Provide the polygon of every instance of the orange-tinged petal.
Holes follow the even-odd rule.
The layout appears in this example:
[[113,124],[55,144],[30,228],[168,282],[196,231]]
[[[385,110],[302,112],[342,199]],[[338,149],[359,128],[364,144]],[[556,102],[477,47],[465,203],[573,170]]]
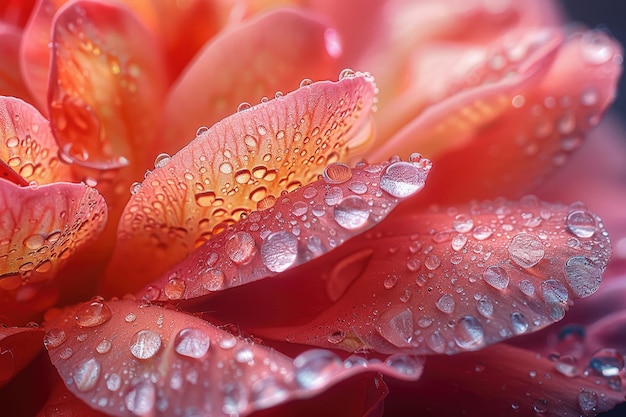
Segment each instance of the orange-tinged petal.
[[316,80],[326,80],[336,76],[339,70],[335,53],[329,44],[328,33],[332,30],[318,18],[310,16],[296,9],[279,9],[244,23],[224,32],[207,44],[185,71],[170,92],[165,109],[162,142],[157,146],[158,151],[172,153],[186,145],[200,126],[210,126],[236,111],[241,102],[257,103],[264,97],[273,97],[277,91],[291,90],[305,78]]
[[[136,189],[122,215],[118,231],[118,243],[108,273],[107,285],[118,286],[117,290],[134,291],[158,276],[216,233],[258,207],[266,207],[285,190],[291,190],[315,180],[327,163],[344,159],[371,136],[370,111],[375,93],[375,86],[370,75],[358,73],[335,82],[321,82],[302,87],[294,92],[237,113],[207,129],[202,129],[192,142],[172,157],[157,158],[156,167]],[[133,283],[118,273],[121,268],[133,277]]]
[[69,390],[91,407],[115,416],[151,415],[156,416],[189,415],[198,410],[211,410],[214,416],[244,415],[293,400],[313,397],[342,381],[362,374],[382,372],[406,380],[416,380],[421,372],[422,362],[408,357],[393,357],[384,362],[369,362],[363,358],[348,358],[345,363],[331,351],[309,350],[292,359],[273,349],[233,335],[196,317],[180,312],[131,300],[105,302],[99,298],[70,308],[48,318],[45,324],[47,330],[44,340],[50,358]]
[[[379,165],[358,164],[354,170],[342,163],[334,163],[327,166],[320,180],[277,198],[273,207],[260,211],[252,211],[247,218],[203,245],[149,286],[143,292],[146,298],[165,300],[191,299],[273,276],[286,270],[312,261],[382,221],[399,202],[419,192],[425,183],[431,162],[415,154],[411,162],[395,160]],[[331,289],[333,299],[338,299],[347,288],[334,285]]]
[[21,77],[19,57],[19,47],[21,40],[21,31],[17,28],[0,21],[0,56],[2,56],[2,65],[0,68],[0,95],[19,97],[28,100],[30,95]]
[[37,327],[26,327],[22,328],[14,327],[0,327],[0,388],[8,382],[25,366],[29,363],[36,354],[41,350],[44,331]]
[[[0,180],[0,294],[1,300],[0,313],[9,316],[25,311],[39,311],[50,306],[50,294],[51,280],[65,261],[78,249],[95,238],[103,228],[107,218],[106,203],[96,190],[81,184],[59,183],[37,187],[20,187],[4,180]],[[40,292],[45,300],[39,302]]]
[[554,363],[547,358],[527,350],[501,344],[476,352],[471,352],[453,356],[437,356],[428,358],[422,379],[416,383],[390,383],[390,399],[385,410],[391,416],[402,415],[404,410],[410,409],[419,410],[419,416],[434,417],[460,415],[471,417],[496,416],[508,417],[537,415],[555,417],[578,416],[593,416],[611,409],[624,400],[624,389],[614,389],[606,382],[594,375],[569,377],[556,371]]
[[135,174],[143,170],[146,162],[146,144],[150,145],[156,133],[165,86],[164,66],[160,44],[154,36],[130,10],[122,6],[94,1],[75,1],[64,6],[56,15],[53,25],[53,41],[48,100],[51,126],[62,152],[76,164],[90,168],[105,169],[118,168],[131,164]]
[[[386,353],[410,352],[422,354],[451,353],[477,349],[517,335],[535,331],[563,318],[573,299],[585,297],[597,290],[610,253],[610,246],[601,222],[581,206],[566,206],[541,203],[530,197],[517,203],[500,200],[408,215],[394,212],[387,220],[360,239],[352,240],[325,256],[284,274],[278,283],[275,279],[228,295],[227,291],[221,299],[208,299],[202,308],[223,314],[244,328],[273,324],[277,327],[252,331],[261,337],[331,348],[341,348],[352,351],[364,348]],[[267,314],[260,313],[251,318],[226,306],[246,298],[248,308],[254,309],[254,303],[266,304],[269,296],[274,302]],[[332,294],[337,285],[347,289],[338,298]]]
[[58,159],[58,147],[51,133],[49,123],[35,108],[19,99],[11,97],[0,97],[0,159],[4,162],[27,183],[33,182],[40,184],[46,184],[54,182],[72,180],[72,175],[69,166]]

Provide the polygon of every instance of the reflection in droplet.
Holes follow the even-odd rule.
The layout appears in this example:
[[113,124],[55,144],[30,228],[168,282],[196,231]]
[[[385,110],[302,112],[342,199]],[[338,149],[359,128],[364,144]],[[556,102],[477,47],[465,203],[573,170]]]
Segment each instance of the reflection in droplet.
[[261,248],[261,257],[265,266],[272,272],[283,272],[295,263],[298,253],[298,238],[290,232],[286,231],[280,231],[270,234],[264,241]]
[[526,233],[520,233],[514,237],[508,247],[509,256],[516,264],[524,268],[530,268],[534,266],[543,259],[545,252],[542,241],[537,236]]
[[206,354],[210,346],[210,339],[208,335],[200,329],[194,328],[187,328],[181,330],[177,335],[174,343],[176,352],[183,356],[194,358],[201,358]]
[[73,378],[76,385],[76,389],[81,392],[86,392],[92,390],[97,384],[101,369],[100,362],[93,358],[80,364],[74,373]]
[[131,340],[130,350],[132,355],[139,359],[149,359],[156,355],[161,347],[162,343],[160,336],[156,333],[147,329],[145,330],[141,330],[136,333],[133,336]]
[[472,316],[464,316],[456,323],[454,333],[454,338],[457,345],[463,349],[472,350],[478,349],[484,345],[484,335],[482,326],[478,320]]

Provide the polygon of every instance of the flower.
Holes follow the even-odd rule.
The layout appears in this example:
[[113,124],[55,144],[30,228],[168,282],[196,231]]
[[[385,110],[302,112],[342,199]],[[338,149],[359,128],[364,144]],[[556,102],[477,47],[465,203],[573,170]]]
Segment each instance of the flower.
[[[6,63],[0,75],[0,161],[0,313],[8,323],[0,329],[0,393],[8,413],[51,415],[384,415],[415,413],[439,415],[594,415],[623,402],[622,272],[624,221],[612,202],[623,202],[623,149],[606,130],[575,154],[612,101],[622,62],[622,50],[605,32],[562,26],[554,5],[543,1],[471,1],[309,2],[290,4],[220,0],[153,1],[41,0],[37,2],[8,2],[0,7],[2,53]],[[32,395],[32,380],[46,374],[45,388]],[[578,201],[591,196],[590,208],[603,214],[603,220]],[[617,259],[609,263],[611,247],[609,229]],[[607,285],[599,286],[606,268]]]

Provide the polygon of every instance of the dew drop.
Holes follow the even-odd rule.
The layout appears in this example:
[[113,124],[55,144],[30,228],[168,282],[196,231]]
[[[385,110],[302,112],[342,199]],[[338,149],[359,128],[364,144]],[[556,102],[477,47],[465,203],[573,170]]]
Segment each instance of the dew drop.
[[127,314],[125,318],[125,322],[130,323],[135,321],[136,319],[136,315],[133,313],[131,312]]
[[299,386],[304,389],[312,389],[322,387],[328,383],[336,373],[343,369],[343,363],[339,357],[330,351],[318,349],[312,349],[304,352],[296,357],[293,362],[295,369],[295,379]]
[[196,193],[195,196],[195,200],[197,205],[201,207],[209,207],[213,205],[213,204],[216,200],[216,194],[212,191],[203,191],[205,192]]
[[336,162],[329,165],[323,170],[322,177],[327,183],[333,184],[337,184],[345,182],[352,178],[352,171],[349,166],[340,162]]
[[460,251],[465,245],[468,239],[467,236],[463,235],[458,235],[454,237],[453,236],[451,243],[452,249],[456,251]]
[[47,349],[52,349],[60,346],[66,339],[66,333],[62,329],[56,328],[52,328],[47,331],[44,337],[44,344]]
[[609,61],[612,57],[614,53],[614,48],[611,40],[604,32],[597,30],[586,32],[582,37],[580,44],[581,52],[583,59],[588,63],[595,65],[600,65]]
[[435,304],[438,309],[443,312],[449,314],[453,312],[455,308],[455,301],[453,296],[449,294],[443,294],[438,300]]
[[181,330],[177,335],[175,339],[175,351],[180,355],[193,358],[202,358],[207,353],[210,346],[210,339],[208,335],[200,329],[194,328],[187,328]]
[[130,351],[133,356],[139,359],[149,359],[156,355],[161,347],[162,342],[159,335],[151,330],[145,329],[146,330],[141,330],[134,334],[131,340]]
[[593,354],[589,361],[589,366],[591,369],[604,377],[614,377],[619,375],[624,368],[624,358],[617,350],[608,348],[603,348]]
[[413,336],[414,329],[412,312],[408,309],[404,309],[399,312],[395,309],[391,309],[382,314],[380,318],[380,323],[377,330],[378,330],[379,334],[392,344],[398,347],[405,347],[409,346]]
[[569,230],[575,235],[580,238],[590,238],[595,234],[597,226],[594,217],[590,213],[585,210],[574,210],[569,213],[566,220],[566,224]]
[[393,196],[399,198],[405,198],[410,196],[422,189],[425,183],[427,172],[414,164],[400,161],[388,165],[380,180],[380,188],[384,191]]
[[364,226],[368,222],[370,213],[368,204],[364,199],[358,196],[348,196],[340,201],[335,207],[334,212],[334,218],[337,223],[344,228],[350,230],[358,229]]
[[483,225],[478,225],[480,226],[475,227],[473,231],[472,236],[477,240],[481,241],[487,239],[491,236],[493,232],[492,229],[487,226]]
[[29,236],[25,239],[24,240],[23,244],[29,249],[35,250],[40,248],[44,245],[46,240],[44,236],[40,234],[34,234]]
[[229,237],[225,244],[225,252],[232,261],[238,264],[244,264],[251,260],[256,251],[256,246],[253,236],[246,232],[241,231],[235,233]]
[[484,281],[486,282],[494,288],[499,290],[503,290],[507,288],[509,284],[509,278],[507,272],[502,267],[496,266],[490,266],[484,271],[483,276]]
[[297,258],[298,252],[298,238],[290,232],[286,231],[281,231],[270,234],[264,241],[261,248],[261,257],[265,266],[272,272],[280,272],[284,271],[293,265]]
[[164,167],[171,159],[170,155],[166,153],[160,153],[155,159],[154,161],[154,165],[155,169]]
[[413,355],[399,354],[395,354],[390,356],[385,360],[385,364],[402,375],[416,379],[420,377],[424,368],[424,361],[418,357]]
[[109,352],[111,349],[112,345],[111,341],[107,340],[108,339],[103,339],[95,348],[97,352],[101,354],[105,354]]
[[512,312],[510,318],[511,324],[515,335],[519,335],[524,333],[528,330],[529,324],[525,316],[518,312]]
[[399,279],[397,275],[389,274],[385,279],[383,283],[384,288],[387,289],[391,289],[395,287]]
[[484,337],[482,325],[480,323],[475,317],[469,315],[463,317],[456,323],[454,331],[454,339],[457,345],[462,349],[473,350],[477,349],[483,346],[484,342]]
[[530,268],[534,266],[542,260],[545,253],[543,244],[539,238],[531,234],[525,233],[520,233],[514,237],[508,247],[509,256],[516,264],[524,268]]
[[108,321],[112,317],[112,313],[109,307],[105,304],[99,301],[92,301],[84,303],[78,307],[75,318],[79,326],[84,327],[93,327],[98,326]]
[[445,349],[446,344],[444,339],[437,330],[426,337],[426,345],[432,350],[437,353],[443,353]]
[[224,162],[220,164],[219,169],[221,173],[226,174],[231,174],[233,171],[233,167],[231,163],[227,162]]
[[472,230],[474,226],[474,222],[472,218],[466,214],[460,214],[456,215],[453,221],[453,227],[457,232],[462,233],[466,233]]
[[518,286],[521,292],[525,295],[530,297],[534,295],[535,291],[535,288],[533,284],[528,280],[523,280],[519,282]]
[[98,360],[92,358],[80,364],[76,370],[73,376],[74,381],[76,385],[77,390],[81,392],[86,392],[92,390],[96,385],[100,376],[101,366]]
[[305,87],[311,85],[313,83],[311,79],[305,78],[303,79],[302,79],[300,83],[300,87]]
[[196,131],[196,137],[202,136],[209,132],[209,128],[205,126],[200,126]]
[[492,317],[494,312],[494,307],[492,302],[486,297],[481,297],[477,302],[477,309],[478,311],[483,317],[488,318]]
[[582,389],[577,398],[580,409],[585,413],[589,413],[590,412],[595,411],[598,404],[598,397],[595,391],[586,390]]
[[129,190],[131,195],[135,195],[138,193],[140,189],[142,184],[139,182],[133,182],[131,185]]
[[326,204],[330,206],[333,206],[339,203],[343,197],[343,191],[341,188],[337,187],[331,187],[326,191],[324,199]]
[[538,414],[545,414],[548,410],[547,404],[547,400],[543,399],[539,399],[534,402],[533,407],[533,411]]
[[152,413],[155,405],[156,397],[156,393],[153,384],[148,381],[141,381],[130,390],[129,391],[124,398],[127,409],[133,414],[137,416],[145,416]]
[[109,390],[113,392],[117,391],[120,387],[122,382],[121,377],[116,373],[111,373],[106,381],[106,385]]
[[170,300],[177,300],[182,299],[185,293],[186,287],[185,281],[179,278],[174,277],[169,279],[165,286],[164,291],[166,297]]
[[424,262],[424,266],[428,269],[432,271],[436,269],[441,265],[441,261],[439,257],[435,254],[431,254],[426,258]]
[[602,279],[602,270],[591,262],[589,259],[583,256],[575,256],[569,258],[565,264],[565,275],[570,287],[578,297],[583,298],[595,293],[599,287]]
[[202,284],[204,289],[208,291],[218,291],[223,287],[225,278],[224,273],[219,269],[210,269],[203,274],[202,279]]
[[339,75],[339,80],[341,80],[345,78],[353,78],[355,75],[356,77],[356,72],[354,70],[347,68],[341,71]]
[[344,341],[346,337],[346,336],[345,332],[341,331],[337,331],[328,335],[327,340],[329,343],[334,344],[338,344]]
[[250,103],[246,102],[242,102],[238,105],[237,110],[237,112],[241,112],[249,109],[252,107]]
[[560,283],[554,279],[549,279],[541,283],[541,294],[550,309],[550,316],[555,322],[563,318],[565,314],[564,305],[566,307],[569,296],[566,288]]

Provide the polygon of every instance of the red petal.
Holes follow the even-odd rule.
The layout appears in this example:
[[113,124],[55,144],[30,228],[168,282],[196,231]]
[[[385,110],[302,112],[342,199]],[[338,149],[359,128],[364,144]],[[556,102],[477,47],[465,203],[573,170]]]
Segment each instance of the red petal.
[[36,301],[49,290],[50,281],[56,274],[65,261],[80,247],[94,239],[103,228],[106,221],[106,203],[96,190],[81,184],[57,183],[36,188],[28,187],[20,187],[0,179],[0,271],[0,314],[11,315],[17,314],[22,310],[34,310],[39,311],[50,306],[51,300]]
[[[391,358],[385,363],[351,359],[344,362],[331,352],[318,350],[308,351],[292,360],[276,351],[234,336],[195,317],[178,312],[129,300],[106,302],[96,299],[60,313],[46,323],[47,332],[44,340],[52,362],[71,392],[93,408],[115,416],[183,414],[201,410],[210,410],[216,415],[245,415],[295,399],[313,397],[341,381],[359,374],[380,371],[405,379],[416,379],[421,371],[421,362],[403,357]],[[414,364],[412,375],[407,372],[407,364]]]
[[479,351],[461,354],[450,357],[442,356],[429,357],[425,367],[424,376],[416,383],[390,384],[390,394],[385,411],[391,416],[404,415],[404,411],[410,409],[422,416],[446,416],[461,415],[469,417],[498,416],[505,417],[539,415],[552,416],[591,416],[610,409],[624,401],[624,390],[613,390],[607,382],[595,376],[567,377],[556,371],[554,363],[533,352],[502,344]]
[[36,0],[4,0],[0,5],[0,21],[12,24],[20,27],[24,26],[30,14]]
[[40,328],[34,327],[16,328],[0,327],[0,388],[8,382],[25,366],[26,366],[41,349],[44,331]]
[[[307,86],[285,96],[237,113],[200,132],[199,136],[174,156],[156,159],[156,168],[144,181],[129,201],[120,221],[117,247],[108,274],[110,288],[136,291],[142,285],[157,277],[202,243],[258,206],[266,204],[285,190],[291,190],[316,178],[327,163],[341,159],[370,136],[369,112],[374,96],[375,85],[367,74],[358,74],[335,83],[321,82]],[[132,283],[119,273],[119,267],[136,278]],[[129,264],[129,255],[134,261]]]
[[[309,262],[382,221],[401,200],[415,194],[422,189],[430,168],[430,162],[415,155],[411,163],[396,160],[380,165],[359,164],[353,171],[344,163],[334,163],[327,166],[320,180],[278,198],[273,208],[251,212],[248,217],[202,246],[144,290],[144,295],[150,299],[171,300],[195,298],[276,275],[286,270]],[[333,288],[334,298],[338,298],[345,288]]]
[[131,163],[137,173],[146,164],[145,146],[153,140],[156,132],[165,85],[164,64],[160,52],[160,44],[131,11],[121,6],[94,1],[75,1],[62,8],[55,17],[53,28],[53,43],[48,100],[52,130],[66,156],[79,165],[100,169],[118,168]]
[[[407,352],[423,354],[448,353],[477,349],[520,334],[532,332],[562,319],[573,298],[587,297],[597,289],[610,253],[610,246],[601,222],[582,207],[552,205],[529,198],[518,204],[502,200],[410,215],[394,215],[360,239],[352,240],[325,256],[268,281],[241,291],[207,300],[203,308],[236,323],[262,337],[351,351],[364,348],[386,353]],[[239,305],[245,297],[248,312],[272,299],[272,308],[249,317],[227,305]],[[346,289],[340,299],[333,293],[337,287]]]
[[48,121],[43,118],[35,108],[19,99],[8,97],[0,97],[0,159],[6,162],[8,166],[17,174],[21,181],[11,180],[19,185],[23,185],[33,182],[41,184],[71,180],[72,177],[69,166],[59,161],[58,156],[58,147],[51,133]]
[[23,99],[29,99],[30,95],[22,79],[20,71],[19,54],[19,48],[21,40],[21,31],[16,27],[3,23],[0,18],[0,55],[3,61],[0,70],[0,95],[19,97]]
[[172,154],[187,144],[200,126],[209,126],[233,113],[241,102],[257,103],[262,97],[273,97],[276,91],[293,89],[305,76],[318,81],[333,78],[338,71],[337,63],[328,46],[328,34],[331,30],[319,20],[296,10],[280,9],[244,23],[233,30],[227,31],[212,40],[197,56],[180,78],[170,93],[165,109],[164,133],[163,140],[155,149]]

